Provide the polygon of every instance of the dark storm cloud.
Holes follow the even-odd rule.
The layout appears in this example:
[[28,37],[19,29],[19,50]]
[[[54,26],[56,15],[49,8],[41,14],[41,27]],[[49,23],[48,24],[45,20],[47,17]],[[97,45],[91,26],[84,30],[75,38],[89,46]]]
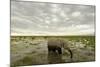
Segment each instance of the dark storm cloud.
[[[22,34],[17,32],[16,34],[17,34],[25,35],[23,34],[33,35],[37,34],[52,35],[58,34],[68,35],[66,34],[71,35],[78,35],[83,34],[81,35],[88,34],[86,35],[90,34],[94,34],[94,24],[95,26],[94,22],[95,18],[94,19],[95,15],[95,6],[78,5],[62,4],[47,3],[33,2],[20,2],[12,1],[11,4],[11,33],[13,34],[15,33],[14,30],[24,33]],[[13,28],[13,32],[12,30]]]

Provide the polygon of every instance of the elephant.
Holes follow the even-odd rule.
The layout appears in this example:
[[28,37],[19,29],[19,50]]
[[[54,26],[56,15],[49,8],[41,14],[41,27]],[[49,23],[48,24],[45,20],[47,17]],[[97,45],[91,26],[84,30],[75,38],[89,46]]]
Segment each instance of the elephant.
[[[47,44],[48,48],[48,52],[52,52],[50,51],[60,54],[62,54],[62,47],[63,49],[65,44],[66,45],[65,41],[64,41],[60,39],[54,38],[50,38],[52,39],[48,39],[48,43]],[[70,55],[70,58],[74,57],[73,56],[73,54],[70,48],[68,47],[65,48],[69,51]]]

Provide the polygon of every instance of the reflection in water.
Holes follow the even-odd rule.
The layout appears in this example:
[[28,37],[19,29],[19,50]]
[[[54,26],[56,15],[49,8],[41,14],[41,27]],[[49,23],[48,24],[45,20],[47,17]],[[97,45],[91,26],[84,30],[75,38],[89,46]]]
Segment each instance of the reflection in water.
[[63,63],[65,61],[62,59],[62,55],[60,54],[55,53],[51,52],[53,53],[48,53],[48,63],[50,64]]

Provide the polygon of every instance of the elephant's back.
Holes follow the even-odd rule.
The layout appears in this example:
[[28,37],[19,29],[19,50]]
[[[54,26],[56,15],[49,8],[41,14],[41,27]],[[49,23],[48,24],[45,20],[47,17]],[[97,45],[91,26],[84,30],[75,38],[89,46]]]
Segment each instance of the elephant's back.
[[55,39],[57,38],[54,39],[53,37],[52,39],[48,39],[48,46],[56,46],[61,47],[62,45],[62,41],[61,43],[60,39]]

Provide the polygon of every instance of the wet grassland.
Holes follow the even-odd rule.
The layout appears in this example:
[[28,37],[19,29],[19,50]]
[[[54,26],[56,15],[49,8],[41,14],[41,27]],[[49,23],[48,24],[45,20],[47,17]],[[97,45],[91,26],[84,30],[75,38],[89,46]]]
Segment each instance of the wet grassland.
[[[12,67],[21,66],[34,65],[49,64],[65,63],[80,62],[96,61],[95,60],[95,36],[11,36],[11,65]],[[60,55],[56,53],[48,53],[48,47],[47,49],[48,44],[47,46],[48,40],[50,38],[59,39],[63,40],[67,43],[62,50],[63,53]],[[66,46],[70,47],[71,51],[72,49],[73,54],[73,58],[71,60],[69,52],[67,51]]]

